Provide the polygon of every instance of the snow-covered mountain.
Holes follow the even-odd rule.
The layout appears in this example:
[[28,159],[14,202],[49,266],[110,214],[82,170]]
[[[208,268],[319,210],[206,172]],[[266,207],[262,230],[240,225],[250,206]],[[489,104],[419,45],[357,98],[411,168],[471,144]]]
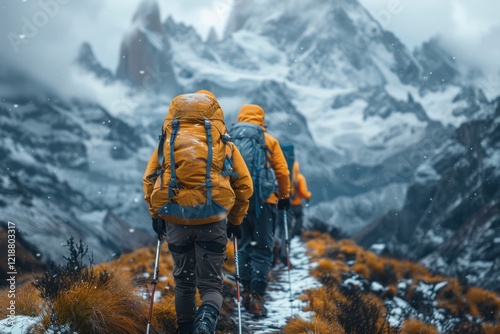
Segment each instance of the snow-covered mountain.
[[1,98],[0,104],[0,141],[1,171],[0,221],[3,225],[10,221],[15,223],[17,231],[32,247],[43,261],[61,259],[60,250],[50,245],[59,245],[72,236],[83,239],[93,248],[96,261],[109,259],[121,252],[134,250],[138,245],[148,244],[152,239],[145,231],[144,210],[140,193],[141,187],[138,181],[141,177],[139,155],[144,144],[144,139],[137,130],[94,103],[75,100],[71,101],[62,100],[35,81],[31,80],[18,71],[12,70],[0,73]]
[[[280,140],[295,143],[299,162],[313,192],[313,206],[308,214],[353,234],[391,210],[401,210],[409,196],[413,180],[429,161],[437,159],[458,128],[491,108],[491,103],[483,92],[468,81],[456,60],[446,52],[437,39],[429,41],[412,53],[393,33],[387,31],[356,1],[319,2],[311,0],[296,0],[276,3],[269,0],[235,1],[224,37],[218,38],[213,33],[205,42],[192,27],[167,18],[163,23],[156,0],[144,0],[137,10],[117,52],[120,60],[117,70],[111,76],[95,57],[89,44],[82,47],[77,64],[108,83],[121,81],[131,85],[132,97],[144,92],[149,97],[145,102],[112,112],[98,103],[82,100],[63,100],[49,94],[26,92],[11,95],[12,88],[0,90],[2,105],[0,121],[9,127],[0,136],[4,153],[2,189],[8,189],[16,201],[3,195],[0,200],[9,210],[1,213],[0,220],[26,221],[26,239],[36,245],[44,234],[62,242],[71,231],[92,239],[104,249],[114,249],[110,241],[102,243],[109,220],[133,229],[144,225],[148,217],[141,193],[141,179],[144,166],[154,146],[169,99],[179,93],[207,89],[212,90],[221,102],[229,127],[235,120],[240,106],[245,103],[259,103],[265,108],[268,130]],[[15,73],[1,75],[2,87],[12,87]],[[23,199],[23,193],[31,194],[30,201]],[[131,245],[142,239],[128,238]]]
[[366,246],[376,243],[384,243],[387,251],[421,261],[429,267],[439,272],[460,277],[465,282],[475,285],[481,285],[499,292],[500,288],[499,270],[500,240],[500,172],[498,167],[500,162],[500,99],[498,99],[471,120],[462,124],[444,144],[435,156],[419,167],[410,184],[405,202],[401,209],[389,213],[358,234],[357,238]]

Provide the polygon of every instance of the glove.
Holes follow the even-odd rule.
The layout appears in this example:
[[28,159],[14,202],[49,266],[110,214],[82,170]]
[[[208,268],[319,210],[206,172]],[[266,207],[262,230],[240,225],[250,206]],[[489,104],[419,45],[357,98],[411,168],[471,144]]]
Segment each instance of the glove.
[[242,231],[241,226],[237,225],[233,225],[232,223],[228,221],[227,224],[227,237],[230,239],[233,235],[237,238],[240,239],[242,238]]
[[166,235],[166,224],[164,220],[160,218],[152,218],[152,226],[153,230],[157,233],[159,237],[165,235]]
[[287,210],[289,209],[291,205],[289,197],[285,199],[279,199],[277,204],[278,208],[278,210]]

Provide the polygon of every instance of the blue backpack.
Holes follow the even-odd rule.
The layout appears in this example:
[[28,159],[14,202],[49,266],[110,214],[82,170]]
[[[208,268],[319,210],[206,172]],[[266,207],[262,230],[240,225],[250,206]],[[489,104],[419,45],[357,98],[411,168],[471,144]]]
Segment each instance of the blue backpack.
[[254,210],[257,217],[259,216],[261,205],[265,203],[272,193],[276,191],[276,178],[275,173],[271,166],[270,157],[272,153],[267,146],[265,140],[264,132],[261,126],[252,123],[244,122],[238,122],[231,127],[230,134],[232,140],[239,150],[247,166],[252,178],[254,190],[250,203],[250,210]]

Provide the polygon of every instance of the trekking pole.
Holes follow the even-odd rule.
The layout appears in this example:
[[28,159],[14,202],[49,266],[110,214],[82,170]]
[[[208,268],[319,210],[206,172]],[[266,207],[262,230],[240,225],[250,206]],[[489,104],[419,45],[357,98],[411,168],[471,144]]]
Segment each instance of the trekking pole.
[[239,274],[238,253],[238,247],[237,240],[236,236],[233,236],[233,240],[234,256],[236,273],[235,277],[236,283],[237,296],[238,314],[238,324],[239,334],[242,334],[241,305],[240,296],[240,278]]
[[156,255],[154,272],[153,277],[153,279],[151,283],[152,287],[152,290],[150,298],[150,306],[149,310],[148,321],[146,330],[146,334],[150,334],[150,330],[153,310],[154,296],[157,283],[158,276],[159,270],[159,261],[161,249],[161,244],[163,240],[163,236],[160,234],[158,234],[158,238]]
[[292,293],[291,276],[291,272],[290,251],[290,243],[288,227],[287,210],[284,210],[284,218],[285,240],[286,260],[287,260],[288,274],[289,292],[290,296],[289,300],[291,304],[291,311],[293,317],[293,300]]

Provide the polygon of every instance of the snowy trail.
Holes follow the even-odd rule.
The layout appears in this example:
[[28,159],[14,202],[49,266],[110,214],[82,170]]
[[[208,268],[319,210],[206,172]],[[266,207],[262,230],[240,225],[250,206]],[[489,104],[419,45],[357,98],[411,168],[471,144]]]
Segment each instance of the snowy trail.
[[[303,318],[309,318],[311,312],[304,312],[303,309],[306,304],[298,299],[304,290],[314,288],[321,286],[317,280],[310,276],[310,271],[317,263],[310,263],[310,259],[306,254],[306,249],[305,244],[296,237],[291,240],[290,254],[291,262],[293,267],[290,273],[291,280],[293,303],[291,308],[287,267],[282,265],[275,266],[272,270],[273,280],[269,282],[267,293],[265,297],[268,314],[267,318],[255,319],[242,307],[242,315],[243,333],[250,334],[258,334],[281,333],[281,329],[285,326],[287,319],[292,316],[292,308],[293,310],[293,316],[297,315]],[[237,322],[237,310],[235,310],[235,319]]]

